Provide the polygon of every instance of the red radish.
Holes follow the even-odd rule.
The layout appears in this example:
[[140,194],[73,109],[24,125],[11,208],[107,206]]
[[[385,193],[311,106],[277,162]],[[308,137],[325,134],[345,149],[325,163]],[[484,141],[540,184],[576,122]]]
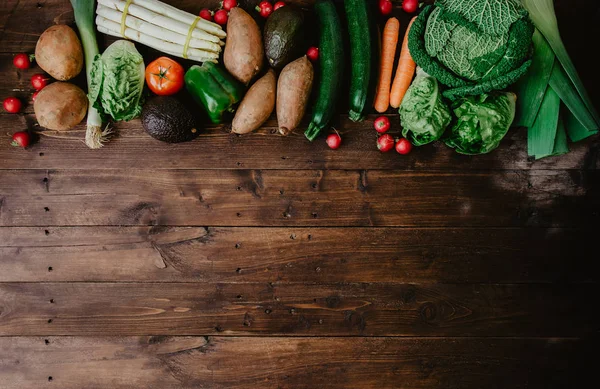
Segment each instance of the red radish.
[[32,97],[32,101],[36,102],[35,101],[35,99],[36,99],[39,92],[40,91],[37,91],[33,93]]
[[418,0],[404,0],[402,4],[402,7],[405,12],[410,13],[414,13],[419,8],[419,4]]
[[22,104],[20,100],[18,98],[14,97],[7,97],[3,102],[3,107],[6,112],[11,113],[17,113],[21,110]]
[[339,148],[341,144],[342,140],[342,139],[338,132],[336,130],[335,133],[331,134],[326,138],[326,142],[329,147],[334,150]]
[[285,2],[281,1],[279,1],[274,4],[273,9],[276,10],[286,5]]
[[388,117],[384,116],[379,116],[374,122],[374,126],[377,132],[379,133],[383,133],[387,132],[390,128],[390,122]]
[[311,47],[307,50],[307,54],[306,54],[309,59],[314,62],[317,61],[317,60],[319,56],[319,49],[316,47]]
[[379,0],[379,9],[381,14],[384,15],[388,15],[392,12],[393,8],[393,5],[391,1],[389,0]]
[[410,153],[412,149],[412,145],[410,141],[409,141],[405,138],[400,138],[396,143],[395,148],[398,153],[402,155],[405,155]]
[[394,140],[392,136],[388,134],[383,134],[385,135],[380,136],[377,141],[377,145],[378,149],[382,152],[387,152],[394,148],[394,144],[395,144]]
[[256,8],[256,9],[260,14],[263,18],[268,18],[273,11],[273,7],[271,3],[268,1],[262,1]]
[[42,74],[37,73],[39,74],[34,74],[31,78],[31,83],[34,88],[38,91],[42,89],[48,84],[49,78],[47,78]]
[[224,9],[228,11],[237,6],[238,4],[236,0],[223,0],[222,3],[223,10]]
[[24,131],[20,131],[22,132],[17,132],[12,136],[12,140],[11,144],[12,146],[26,148],[30,143],[31,138],[30,137],[29,133]]
[[200,11],[199,16],[204,19],[209,21],[213,21],[213,16],[211,11],[205,8]]
[[226,11],[223,9],[216,11],[214,15],[214,22],[220,25],[224,25],[227,23],[228,17],[227,11]]
[[31,66],[32,58],[34,56],[30,56],[24,53],[18,53],[13,59],[13,63],[17,68],[22,69],[27,69]]

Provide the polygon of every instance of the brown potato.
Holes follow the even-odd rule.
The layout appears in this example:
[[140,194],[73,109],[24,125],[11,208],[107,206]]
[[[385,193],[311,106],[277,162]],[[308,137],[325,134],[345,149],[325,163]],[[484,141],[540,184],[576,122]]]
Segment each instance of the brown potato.
[[264,51],[261,30],[253,18],[240,7],[236,7],[231,10],[227,24],[227,36],[223,58],[226,69],[237,79],[246,85],[260,72],[264,64]]
[[306,56],[304,56],[288,64],[282,71],[279,78],[277,89],[277,116],[279,131],[282,135],[287,135],[293,131],[300,123],[305,113],[313,82],[314,74],[313,66]]
[[276,77],[274,71],[270,69],[267,74],[255,82],[247,92],[238,109],[232,123],[232,132],[239,134],[245,134],[253,131],[259,128],[270,116],[275,106],[276,86]]
[[76,76],[81,72],[84,62],[82,47],[81,43],[75,32],[69,27],[65,25],[56,25],[50,27],[40,36],[36,45],[35,54],[35,60],[40,67],[51,76],[56,79],[62,81],[68,80]]
[[63,131],[71,128],[78,124],[82,121],[86,114],[88,106],[88,99],[85,93],[78,87],[72,84],[64,82],[54,82],[40,91],[35,100],[34,105],[34,109],[36,117],[40,126],[53,130]]

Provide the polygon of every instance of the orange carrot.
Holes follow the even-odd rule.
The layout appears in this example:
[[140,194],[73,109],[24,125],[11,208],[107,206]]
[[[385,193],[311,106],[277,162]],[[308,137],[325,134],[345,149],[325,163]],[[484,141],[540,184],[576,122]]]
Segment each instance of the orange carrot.
[[409,32],[415,17],[410,21],[403,41],[398,64],[395,76],[390,93],[390,105],[394,108],[398,108],[400,105],[412,81],[416,69],[416,65],[411,56],[408,45],[408,40]]
[[381,60],[380,67],[380,76],[374,106],[377,111],[381,113],[385,112],[389,108],[390,96],[390,88],[392,77],[396,49],[399,37],[399,32],[400,24],[397,18],[390,18],[386,23],[383,31]]

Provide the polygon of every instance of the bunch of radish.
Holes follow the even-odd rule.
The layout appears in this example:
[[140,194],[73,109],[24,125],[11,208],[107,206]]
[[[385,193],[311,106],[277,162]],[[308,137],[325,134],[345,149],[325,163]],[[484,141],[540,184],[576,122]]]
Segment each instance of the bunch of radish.
[[412,144],[405,138],[400,138],[396,140],[389,134],[386,132],[390,129],[391,125],[388,117],[384,116],[379,116],[374,122],[374,128],[380,135],[377,140],[377,145],[378,149],[382,152],[387,152],[394,148],[399,154],[404,155],[409,154],[412,149]]
[[223,0],[221,3],[221,8],[215,11],[210,10],[206,8],[200,11],[199,16],[204,19],[218,24],[223,26],[227,24],[228,18],[228,12],[234,8],[238,5],[237,0]]

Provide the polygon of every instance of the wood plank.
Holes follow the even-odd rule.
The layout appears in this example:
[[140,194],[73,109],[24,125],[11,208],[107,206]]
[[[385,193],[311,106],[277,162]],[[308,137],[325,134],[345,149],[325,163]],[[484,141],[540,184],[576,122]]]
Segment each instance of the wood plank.
[[0,282],[82,281],[153,282],[291,282],[326,283],[349,282],[476,283],[584,282],[599,281],[591,255],[595,249],[595,231],[590,229],[485,229],[319,228],[281,228],[123,227],[0,228]]
[[292,338],[161,337],[96,338],[66,337],[32,338],[0,338],[0,359],[6,364],[0,371],[0,381],[12,389],[39,389],[59,387],[63,389],[96,388],[130,389],[145,388],[175,389],[218,388],[413,388],[419,389],[478,388],[502,389],[507,388],[557,388],[574,387],[587,383],[594,373],[593,358],[586,358],[598,344],[597,340],[560,339],[370,338]]
[[364,171],[268,170],[219,171],[213,170],[146,170],[125,169],[117,171],[113,170],[0,171],[0,226],[152,225],[191,226],[418,226],[591,226],[600,219],[600,180],[598,171],[512,171],[495,173]]
[[[378,115],[370,115],[364,123],[354,123],[344,115],[339,116],[336,126],[344,138],[344,144],[340,150],[330,150],[322,138],[312,143],[307,140],[301,131],[286,137],[276,134],[276,120],[272,117],[260,131],[246,136],[235,136],[223,128],[210,127],[195,141],[173,145],[157,141],[146,134],[138,120],[118,124],[119,136],[99,150],[90,150],[83,144],[84,134],[84,125],[80,125],[72,132],[59,134],[50,132],[45,132],[59,138],[42,137],[25,151],[10,146],[10,138],[15,131],[29,128],[38,131],[34,115],[0,115],[0,169],[52,169],[127,168],[140,167],[158,169],[374,169],[409,170],[436,169],[470,170],[493,169],[598,169],[600,165],[600,136],[571,145],[571,152],[566,155],[534,161],[528,158],[526,144],[526,131],[522,129],[511,130],[498,149],[489,154],[475,157],[460,155],[440,142],[415,149],[409,156],[403,156],[393,153],[382,153],[377,150],[372,122]],[[394,136],[399,134],[400,128],[397,115],[391,115]],[[23,94],[24,101],[30,97],[28,92]]]
[[239,284],[215,283],[0,283],[0,333],[4,336],[21,335],[186,335],[228,334],[233,335],[343,336],[347,335],[384,336],[581,336],[598,330],[597,314],[590,308],[589,298],[597,292],[597,284],[421,284],[290,284],[268,283]]

